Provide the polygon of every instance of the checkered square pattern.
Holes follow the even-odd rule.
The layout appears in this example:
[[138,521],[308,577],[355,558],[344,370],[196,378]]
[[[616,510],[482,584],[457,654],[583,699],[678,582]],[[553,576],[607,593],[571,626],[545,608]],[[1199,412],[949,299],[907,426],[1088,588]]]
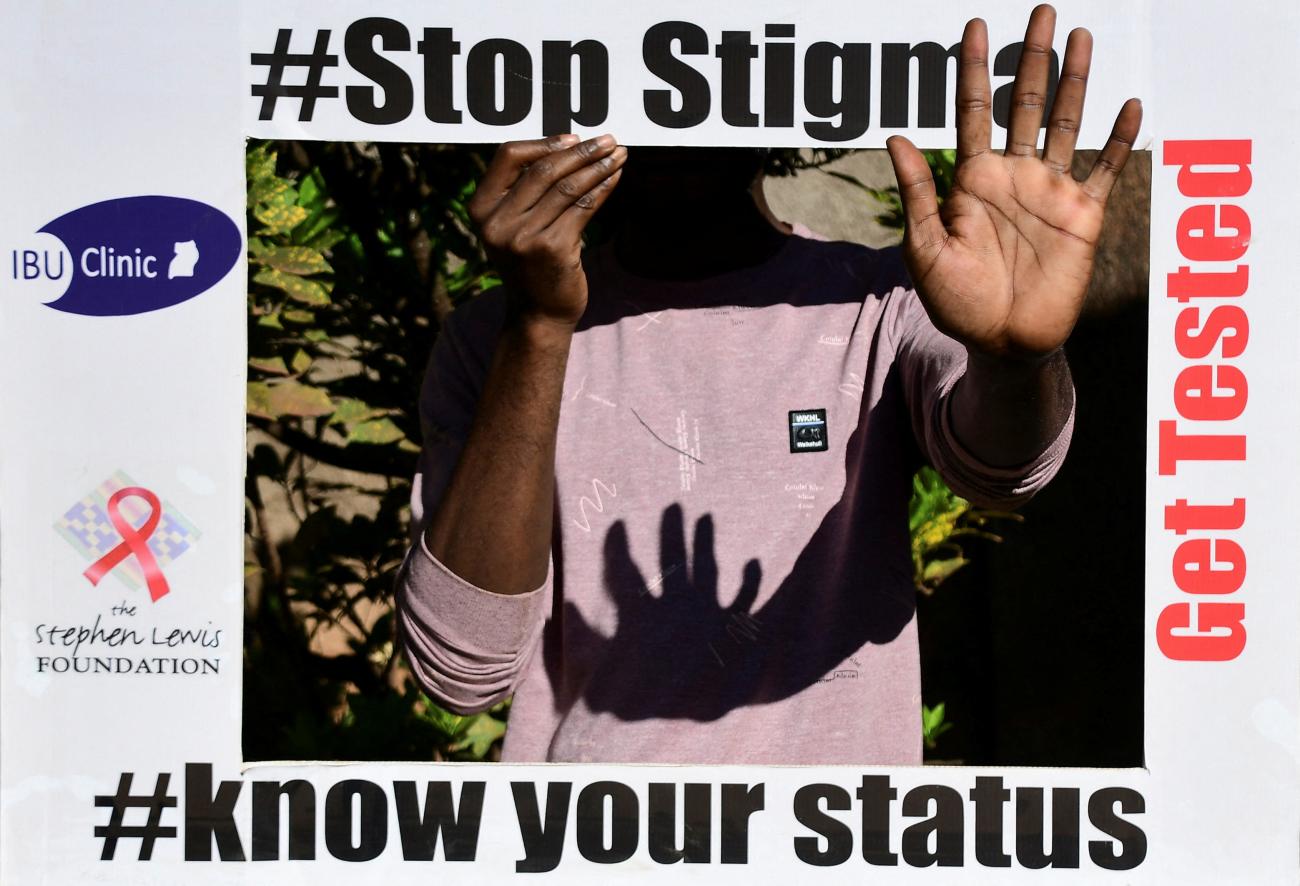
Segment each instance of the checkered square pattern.
[[[95,562],[123,541],[109,518],[106,507],[108,499],[120,488],[139,485],[122,471],[118,471],[69,508],[54,524],[54,528],[89,564]],[[190,549],[200,536],[200,531],[166,500],[162,500],[162,513],[158,526],[148,540],[148,546],[162,570]],[[131,590],[138,590],[146,584],[138,563],[131,556],[112,570],[112,574]],[[118,511],[133,525],[139,527],[149,516],[149,505],[143,500],[131,495],[120,502]]]

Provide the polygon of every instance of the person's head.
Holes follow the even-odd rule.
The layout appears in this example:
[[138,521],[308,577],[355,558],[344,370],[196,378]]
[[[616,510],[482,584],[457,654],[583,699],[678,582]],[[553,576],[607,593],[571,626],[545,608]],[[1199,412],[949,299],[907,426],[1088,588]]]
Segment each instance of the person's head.
[[751,197],[764,169],[767,150],[754,148],[708,147],[701,148],[640,146],[630,148],[621,179],[609,205],[611,216],[623,212],[635,212],[641,221],[678,221],[686,214],[708,213],[732,211],[737,202]]

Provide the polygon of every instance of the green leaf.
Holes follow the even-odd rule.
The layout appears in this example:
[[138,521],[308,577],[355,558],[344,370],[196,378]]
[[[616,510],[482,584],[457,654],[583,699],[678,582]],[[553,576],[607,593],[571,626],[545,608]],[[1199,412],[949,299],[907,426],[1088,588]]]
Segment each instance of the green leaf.
[[265,147],[259,147],[248,152],[246,158],[246,176],[249,181],[256,184],[267,178],[274,177],[277,158],[277,154],[271,151],[267,151]]
[[316,316],[313,311],[302,309],[288,309],[283,312],[284,319],[290,322],[298,324],[306,324],[315,322]]
[[[327,227],[318,234],[311,234],[304,240],[304,244],[318,250],[327,250],[346,238],[346,234],[334,228]],[[332,223],[334,219],[330,218],[327,223]]]
[[403,439],[405,435],[388,417],[364,421],[352,427],[347,436],[347,444],[356,443],[378,445],[387,444]]
[[274,386],[271,393],[271,404],[281,414],[305,417],[329,415],[333,410],[333,405],[327,392],[322,389],[303,384],[296,381],[288,381]]
[[312,209],[307,220],[300,224],[293,233],[293,242],[300,245],[316,245],[310,242],[319,234],[330,228],[339,218],[338,210],[321,206]]
[[250,188],[248,194],[248,201],[250,205],[261,208],[280,207],[286,207],[294,204],[296,195],[289,181],[274,177],[268,177],[255,182]]
[[325,331],[317,329],[311,329],[303,333],[303,337],[308,341],[315,342],[321,342],[329,340],[329,335]]
[[923,580],[928,584],[936,585],[945,580],[970,562],[966,558],[958,556],[952,558],[933,560],[925,564],[922,574]]
[[265,228],[260,233],[272,235],[284,233],[289,231],[302,221],[307,218],[309,214],[307,210],[297,205],[288,204],[286,205],[270,205],[260,206],[254,210],[253,215]]
[[258,326],[276,329],[284,329],[281,320],[281,316],[279,312],[275,312],[260,316],[257,321]]
[[268,268],[260,271],[253,277],[252,282],[282,290],[291,298],[302,303],[314,306],[326,305],[330,303],[328,292],[320,282],[300,277],[294,274]]
[[430,722],[449,739],[455,737],[460,731],[466,718],[448,711],[433,703],[427,703],[424,718]]
[[300,348],[295,353],[292,358],[291,367],[294,374],[300,375],[305,372],[311,366],[313,361],[310,355]]
[[487,756],[493,743],[505,734],[506,724],[485,713],[481,713],[474,716],[468,726],[462,730],[460,740],[449,747],[454,751],[468,751],[475,759],[482,759]]
[[331,272],[332,268],[323,256],[315,249],[299,246],[295,247],[280,247],[268,250],[257,257],[258,261],[276,270],[295,275],[306,275]]
[[314,169],[302,179],[299,188],[299,205],[309,207],[322,202],[324,196],[321,186],[321,175],[318,169]]
[[246,396],[246,410],[248,414],[268,418],[274,418],[278,417],[273,411],[270,402],[270,386],[265,382],[248,382]]
[[945,733],[953,728],[953,724],[945,722],[945,703],[940,703],[932,709],[923,704],[922,708],[923,739],[926,749],[935,750],[938,737]]
[[251,368],[267,373],[284,376],[290,374],[282,357],[277,356],[275,357],[250,357],[248,363]]
[[383,414],[384,410],[380,408],[376,408],[361,400],[353,398],[339,398],[336,402],[336,409],[331,419],[331,423],[351,425],[359,423]]
[[322,389],[313,387],[294,380],[288,380],[274,384],[263,382],[248,382],[247,411],[251,414],[271,419],[275,419],[287,415],[301,417],[310,417],[328,415],[333,412],[333,405],[327,393]]

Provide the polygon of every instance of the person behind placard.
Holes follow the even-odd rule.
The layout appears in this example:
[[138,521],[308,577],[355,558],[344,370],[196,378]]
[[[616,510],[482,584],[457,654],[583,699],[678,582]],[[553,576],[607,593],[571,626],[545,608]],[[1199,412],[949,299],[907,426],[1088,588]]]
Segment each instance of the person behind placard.
[[[1139,130],[1140,102],[1126,102],[1090,176],[1078,183],[1069,174],[1093,46],[1086,29],[1071,32],[1041,157],[1037,150],[1056,12],[1041,5],[1030,16],[1003,154],[992,151],[986,24],[973,19],[962,36],[957,87],[957,167],[951,196],[940,213],[928,165],[902,136],[887,142],[908,221],[903,247],[884,251],[797,236],[768,213],[758,183],[761,155],[742,150],[625,149],[607,135],[583,141],[572,135],[502,145],[478,187],[469,210],[506,283],[457,311],[438,339],[420,402],[426,440],[412,499],[417,537],[398,577],[399,624],[414,673],[431,697],[456,712],[478,711],[514,695],[503,759],[628,762],[905,764],[921,762],[919,662],[907,524],[911,474],[928,460],[960,495],[987,506],[1014,507],[1047,483],[1065,456],[1073,420],[1073,388],[1063,346],[1081,309],[1108,194]],[[611,243],[583,254],[582,231],[622,180]]]

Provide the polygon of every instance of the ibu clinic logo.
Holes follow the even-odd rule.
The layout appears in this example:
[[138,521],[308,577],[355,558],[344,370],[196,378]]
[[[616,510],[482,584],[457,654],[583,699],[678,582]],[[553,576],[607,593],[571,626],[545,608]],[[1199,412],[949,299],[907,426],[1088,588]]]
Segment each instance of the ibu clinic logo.
[[11,249],[8,270],[14,282],[39,289],[49,308],[87,316],[122,316],[144,313],[176,305],[205,292],[227,275],[242,253],[242,239],[236,223],[220,210],[196,200],[167,196],[136,196],[109,200],[78,208],[55,219],[36,232],[54,238],[35,248]]

